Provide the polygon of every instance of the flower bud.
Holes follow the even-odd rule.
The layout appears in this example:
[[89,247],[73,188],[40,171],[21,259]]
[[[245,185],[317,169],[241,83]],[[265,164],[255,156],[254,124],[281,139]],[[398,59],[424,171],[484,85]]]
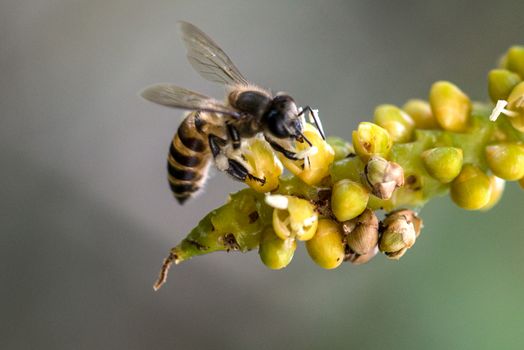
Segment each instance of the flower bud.
[[524,46],[512,46],[508,51],[505,58],[504,63],[507,69],[520,75],[520,77],[524,79]]
[[339,266],[342,262],[345,255],[345,251],[343,241],[343,237],[338,224],[334,221],[326,219],[319,220],[317,232],[314,237],[306,242],[306,247],[309,255],[318,265],[326,269],[333,269]]
[[273,218],[272,220],[273,228],[277,236],[284,240],[290,238],[296,238],[303,241],[311,239],[314,235],[317,229],[318,219],[318,215],[313,204],[306,200],[292,196],[272,195],[266,196],[266,203],[275,208],[273,211]]
[[331,146],[325,141],[324,141],[319,132],[315,127],[309,124],[305,124],[303,135],[313,144],[310,147],[307,142],[296,142],[297,150],[306,152],[314,147],[316,152],[312,152],[303,159],[299,160],[292,160],[285,157],[282,153],[278,152],[278,157],[285,167],[296,176],[309,185],[318,185],[325,177],[329,175],[329,168],[334,159],[334,152]]
[[463,153],[462,149],[453,147],[438,147],[424,151],[421,155],[425,169],[432,177],[443,183],[449,183],[459,174],[463,163]]
[[514,87],[522,80],[519,75],[508,70],[504,69],[494,69],[489,72],[488,77],[488,89],[490,97],[493,102],[497,102],[499,100],[506,100]]
[[363,173],[365,165],[360,157],[355,156],[342,159],[332,164],[330,171],[331,178],[332,182],[336,182],[345,179],[349,179],[356,182],[360,182],[361,178],[361,174]]
[[331,136],[326,139],[327,143],[331,146],[334,151],[334,161],[337,161],[343,159],[347,157],[351,154],[354,154],[354,150],[352,145],[343,139],[335,136]]
[[415,125],[415,123],[409,115],[396,106],[384,104],[379,106],[375,109],[374,120],[376,124],[387,130],[390,135],[393,142],[405,143],[410,141],[412,137]]
[[347,250],[344,259],[344,261],[348,261],[355,265],[359,265],[364,264],[368,262],[374,257],[375,257],[379,250],[377,245],[371,249],[368,253],[361,255],[358,254],[354,252],[349,249],[349,246],[347,246]]
[[465,164],[460,173],[453,181],[450,188],[450,194],[453,201],[461,208],[469,210],[477,210],[487,205],[491,196],[491,186],[489,177],[479,168],[471,164]]
[[414,223],[410,221],[403,211],[393,212],[386,217],[381,224],[381,235],[379,243],[379,249],[392,259],[399,259],[405,252],[409,248],[415,243],[417,234]]
[[378,244],[378,219],[372,210],[366,209],[361,215],[349,221],[347,221],[342,224],[342,230],[346,237],[346,242],[351,250],[353,252],[359,255],[364,255],[372,250]]
[[282,165],[276,157],[274,152],[269,144],[264,140],[256,138],[252,138],[249,142],[247,149],[243,154],[247,162],[252,168],[252,175],[260,179],[265,179],[264,183],[251,178],[246,179],[246,184],[256,191],[263,193],[275,190],[279,184],[279,178],[283,171]]
[[491,191],[490,198],[487,204],[479,210],[486,211],[487,211],[494,207],[498,202],[502,196],[505,186],[505,180],[504,180],[493,175],[491,175],[490,177],[489,175]]
[[341,222],[355,218],[365,210],[369,199],[369,191],[361,184],[347,179],[343,179],[334,184],[332,191],[331,204],[332,211],[336,218]]
[[387,156],[392,146],[392,141],[388,131],[375,124],[367,122],[361,122],[359,125],[357,130],[352,132],[352,140],[355,151],[363,161],[367,161],[372,155],[378,155],[383,157]]
[[516,180],[524,177],[524,145],[513,143],[500,143],[498,144],[490,145],[486,147],[486,159],[490,168],[496,176],[509,181]]
[[402,108],[412,119],[415,123],[415,127],[419,129],[438,129],[439,125],[436,120],[431,110],[429,103],[423,100],[417,99],[412,99],[408,101]]
[[402,167],[398,164],[377,156],[373,156],[368,162],[365,167],[363,175],[366,184],[370,187],[372,194],[381,199],[389,199],[396,188],[403,186],[404,182],[404,173]]
[[471,102],[468,96],[461,91],[458,87],[451,83],[446,81],[440,81],[433,84],[430,90],[429,100],[433,114],[439,124],[443,129],[455,132],[463,132],[467,128],[469,116],[471,109]]
[[514,113],[509,119],[510,122],[514,128],[521,132],[524,132],[524,82],[521,82],[514,87],[510,94],[508,98],[508,107],[506,107]]
[[259,255],[262,261],[268,268],[276,270],[286,267],[292,260],[296,247],[296,243],[295,239],[291,238],[283,240],[277,236],[271,227],[267,227],[262,234],[259,250]]

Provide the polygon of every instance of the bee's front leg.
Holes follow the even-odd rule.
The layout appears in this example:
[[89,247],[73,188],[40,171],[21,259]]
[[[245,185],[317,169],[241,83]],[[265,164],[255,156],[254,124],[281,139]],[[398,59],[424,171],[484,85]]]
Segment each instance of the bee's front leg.
[[[247,178],[257,181],[263,184],[265,183],[265,179],[258,178],[249,172],[246,165],[239,161],[231,158],[226,155],[224,151],[228,143],[228,140],[223,139],[215,135],[211,134],[208,137],[209,145],[213,156],[215,160],[215,163],[218,169],[226,172],[234,178],[242,182],[245,182]],[[236,141],[232,140],[233,144],[233,149],[235,149],[235,142]]]

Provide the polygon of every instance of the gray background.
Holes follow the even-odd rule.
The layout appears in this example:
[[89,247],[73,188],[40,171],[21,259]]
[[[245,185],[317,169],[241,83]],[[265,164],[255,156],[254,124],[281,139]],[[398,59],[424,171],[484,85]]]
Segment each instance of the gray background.
[[381,103],[401,104],[410,97],[425,97],[432,81],[449,78],[476,99],[486,99],[485,75],[508,45],[524,42],[524,1],[193,1],[53,0],[31,1],[3,0],[0,5],[0,190],[0,349],[217,349],[343,348],[463,349],[522,348],[524,274],[522,192],[515,184],[510,184],[500,205],[488,213],[467,212],[456,208],[447,197],[434,200],[421,211],[427,225],[416,245],[398,264],[379,257],[364,267],[345,265],[334,271],[325,271],[314,265],[301,246],[289,268],[276,272],[265,269],[255,252],[249,254],[219,253],[195,259],[172,270],[168,284],[156,294],[151,287],[163,257],[189,231],[206,212],[222,203],[227,193],[243,187],[218,173],[209,182],[204,195],[180,208],[171,197],[165,178],[165,159],[170,141],[182,113],[150,104],[136,96],[141,87],[166,80],[221,98],[222,89],[200,78],[185,60],[185,51],[176,31],[175,20],[184,19],[197,24],[219,42],[249,79],[272,89],[290,91],[300,104],[319,108],[327,133],[347,137],[359,121],[370,120],[374,106]]

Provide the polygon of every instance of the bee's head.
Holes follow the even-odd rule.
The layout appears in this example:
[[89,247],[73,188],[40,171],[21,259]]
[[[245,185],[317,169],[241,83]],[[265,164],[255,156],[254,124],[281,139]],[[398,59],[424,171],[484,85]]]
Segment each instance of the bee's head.
[[267,130],[273,136],[280,139],[289,138],[296,140],[300,142],[304,141],[311,143],[302,135],[303,125],[302,119],[299,116],[297,107],[295,101],[289,96],[284,94],[280,94],[273,99],[270,107],[264,116],[265,126]]

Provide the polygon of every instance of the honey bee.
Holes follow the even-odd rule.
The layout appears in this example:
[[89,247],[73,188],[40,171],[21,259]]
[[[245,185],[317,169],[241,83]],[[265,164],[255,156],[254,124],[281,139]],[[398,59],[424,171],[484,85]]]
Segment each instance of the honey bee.
[[[324,139],[321,122],[309,106],[299,111],[293,98],[285,93],[278,93],[274,96],[269,91],[248,82],[225,53],[213,40],[194,25],[181,21],[179,27],[183,41],[187,50],[187,58],[194,69],[205,79],[224,85],[227,89],[226,103],[196,92],[168,83],[157,84],[146,88],[141,94],[145,99],[164,106],[189,110],[172,140],[168,157],[168,178],[171,189],[178,202],[182,204],[196,193],[204,184],[212,157],[218,169],[243,182],[248,178],[264,184],[266,179],[254,177],[251,166],[245,161],[242,152],[248,139],[262,135],[274,150],[293,160],[305,159],[314,149],[302,132],[305,121],[303,114],[307,111]],[[310,146],[307,151],[296,152],[295,142],[306,142]]]

